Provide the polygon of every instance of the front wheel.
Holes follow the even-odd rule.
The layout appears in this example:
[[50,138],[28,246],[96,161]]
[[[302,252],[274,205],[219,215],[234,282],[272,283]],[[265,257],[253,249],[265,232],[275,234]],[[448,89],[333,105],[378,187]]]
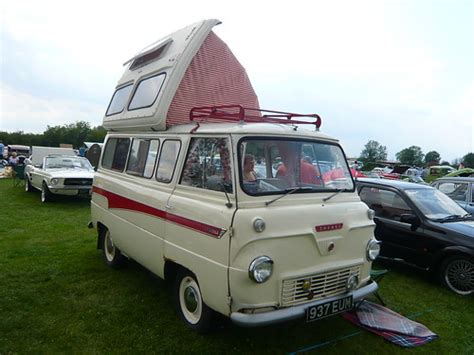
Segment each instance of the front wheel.
[[213,311],[204,303],[198,282],[195,276],[190,272],[186,270],[182,270],[176,277],[174,288],[174,298],[177,311],[181,318],[189,328],[200,333],[206,333],[211,329],[212,317]]
[[31,184],[27,175],[25,175],[25,190],[26,192],[30,192],[34,189],[33,188]]
[[125,264],[127,259],[121,252],[114,244],[109,230],[105,230],[102,240],[102,246],[103,258],[106,264],[112,268],[117,269],[121,267]]
[[44,203],[52,200],[52,194],[47,186],[45,182],[42,183],[41,196],[41,202]]
[[443,284],[452,291],[460,295],[469,295],[474,293],[474,261],[473,259],[463,255],[457,255],[446,259],[441,265],[440,279]]

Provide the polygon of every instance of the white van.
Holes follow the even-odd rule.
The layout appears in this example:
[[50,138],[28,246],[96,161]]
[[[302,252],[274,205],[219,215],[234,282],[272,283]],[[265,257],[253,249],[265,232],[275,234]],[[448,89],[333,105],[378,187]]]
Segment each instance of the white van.
[[[187,27],[165,38],[128,61],[124,75],[118,82],[103,123],[108,132],[94,181],[91,205],[93,226],[98,230],[98,248],[102,249],[105,262],[112,267],[120,267],[127,258],[133,259],[162,278],[174,281],[174,296],[179,314],[188,326],[198,331],[208,330],[215,311],[227,316],[241,326],[259,326],[304,317],[309,322],[353,308],[354,304],[377,290],[377,284],[370,280],[371,262],[378,256],[379,246],[373,235],[373,212],[359,199],[342,149],[337,140],[319,132],[321,121],[318,115],[303,115],[258,109],[258,100],[243,68],[224,43],[211,30],[218,20],[206,20]],[[323,170],[319,161],[332,168]],[[257,177],[255,164],[260,169]]]

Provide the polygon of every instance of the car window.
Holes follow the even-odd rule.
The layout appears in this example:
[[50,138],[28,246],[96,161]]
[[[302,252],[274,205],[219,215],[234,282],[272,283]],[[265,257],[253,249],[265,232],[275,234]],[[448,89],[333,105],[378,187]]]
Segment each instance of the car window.
[[116,114],[122,112],[124,108],[129,96],[132,89],[132,84],[130,84],[126,86],[118,89],[114,93],[106,113],[106,116],[108,116]]
[[102,160],[102,167],[109,169],[120,171],[124,170],[128,154],[130,143],[130,139],[126,138],[110,138],[107,142],[104,152]]
[[190,144],[180,182],[183,185],[218,191],[224,191],[224,187],[227,192],[232,192],[233,188],[230,155],[230,143],[228,138],[192,138]]
[[181,145],[181,142],[177,140],[166,140],[163,144],[160,154],[156,176],[157,181],[167,183],[171,182],[173,177],[176,164]]
[[159,143],[159,140],[141,139],[134,139],[131,147],[130,154],[128,161],[127,169],[127,173],[138,176],[149,178],[153,175],[153,172],[156,160]]
[[450,197],[454,200],[459,201],[465,201],[467,196],[468,188],[468,184],[466,183],[450,182],[442,182],[438,184],[438,189]]
[[375,216],[400,221],[401,214],[413,214],[412,210],[403,199],[400,195],[392,191],[371,187],[363,187],[360,192],[360,197],[362,201],[368,205],[368,207],[375,211]]

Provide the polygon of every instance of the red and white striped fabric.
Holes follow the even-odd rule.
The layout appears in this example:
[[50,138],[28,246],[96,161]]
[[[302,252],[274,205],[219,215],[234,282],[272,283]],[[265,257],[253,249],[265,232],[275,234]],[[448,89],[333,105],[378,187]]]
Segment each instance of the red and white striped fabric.
[[188,67],[169,108],[167,116],[167,126],[189,123],[189,112],[193,107],[227,105],[241,105],[245,107],[259,108],[259,103],[245,70],[224,42],[215,34],[211,32],[206,39]]

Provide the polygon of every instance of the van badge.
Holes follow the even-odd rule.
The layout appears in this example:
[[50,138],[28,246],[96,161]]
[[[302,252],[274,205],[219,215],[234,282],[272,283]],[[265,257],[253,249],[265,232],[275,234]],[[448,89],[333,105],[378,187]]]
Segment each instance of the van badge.
[[303,283],[302,288],[305,291],[309,291],[311,287],[311,280],[309,279],[305,279]]
[[330,224],[322,225],[315,226],[315,230],[318,232],[324,232],[329,231],[338,230],[342,229],[343,225],[343,223],[338,223],[334,224]]

